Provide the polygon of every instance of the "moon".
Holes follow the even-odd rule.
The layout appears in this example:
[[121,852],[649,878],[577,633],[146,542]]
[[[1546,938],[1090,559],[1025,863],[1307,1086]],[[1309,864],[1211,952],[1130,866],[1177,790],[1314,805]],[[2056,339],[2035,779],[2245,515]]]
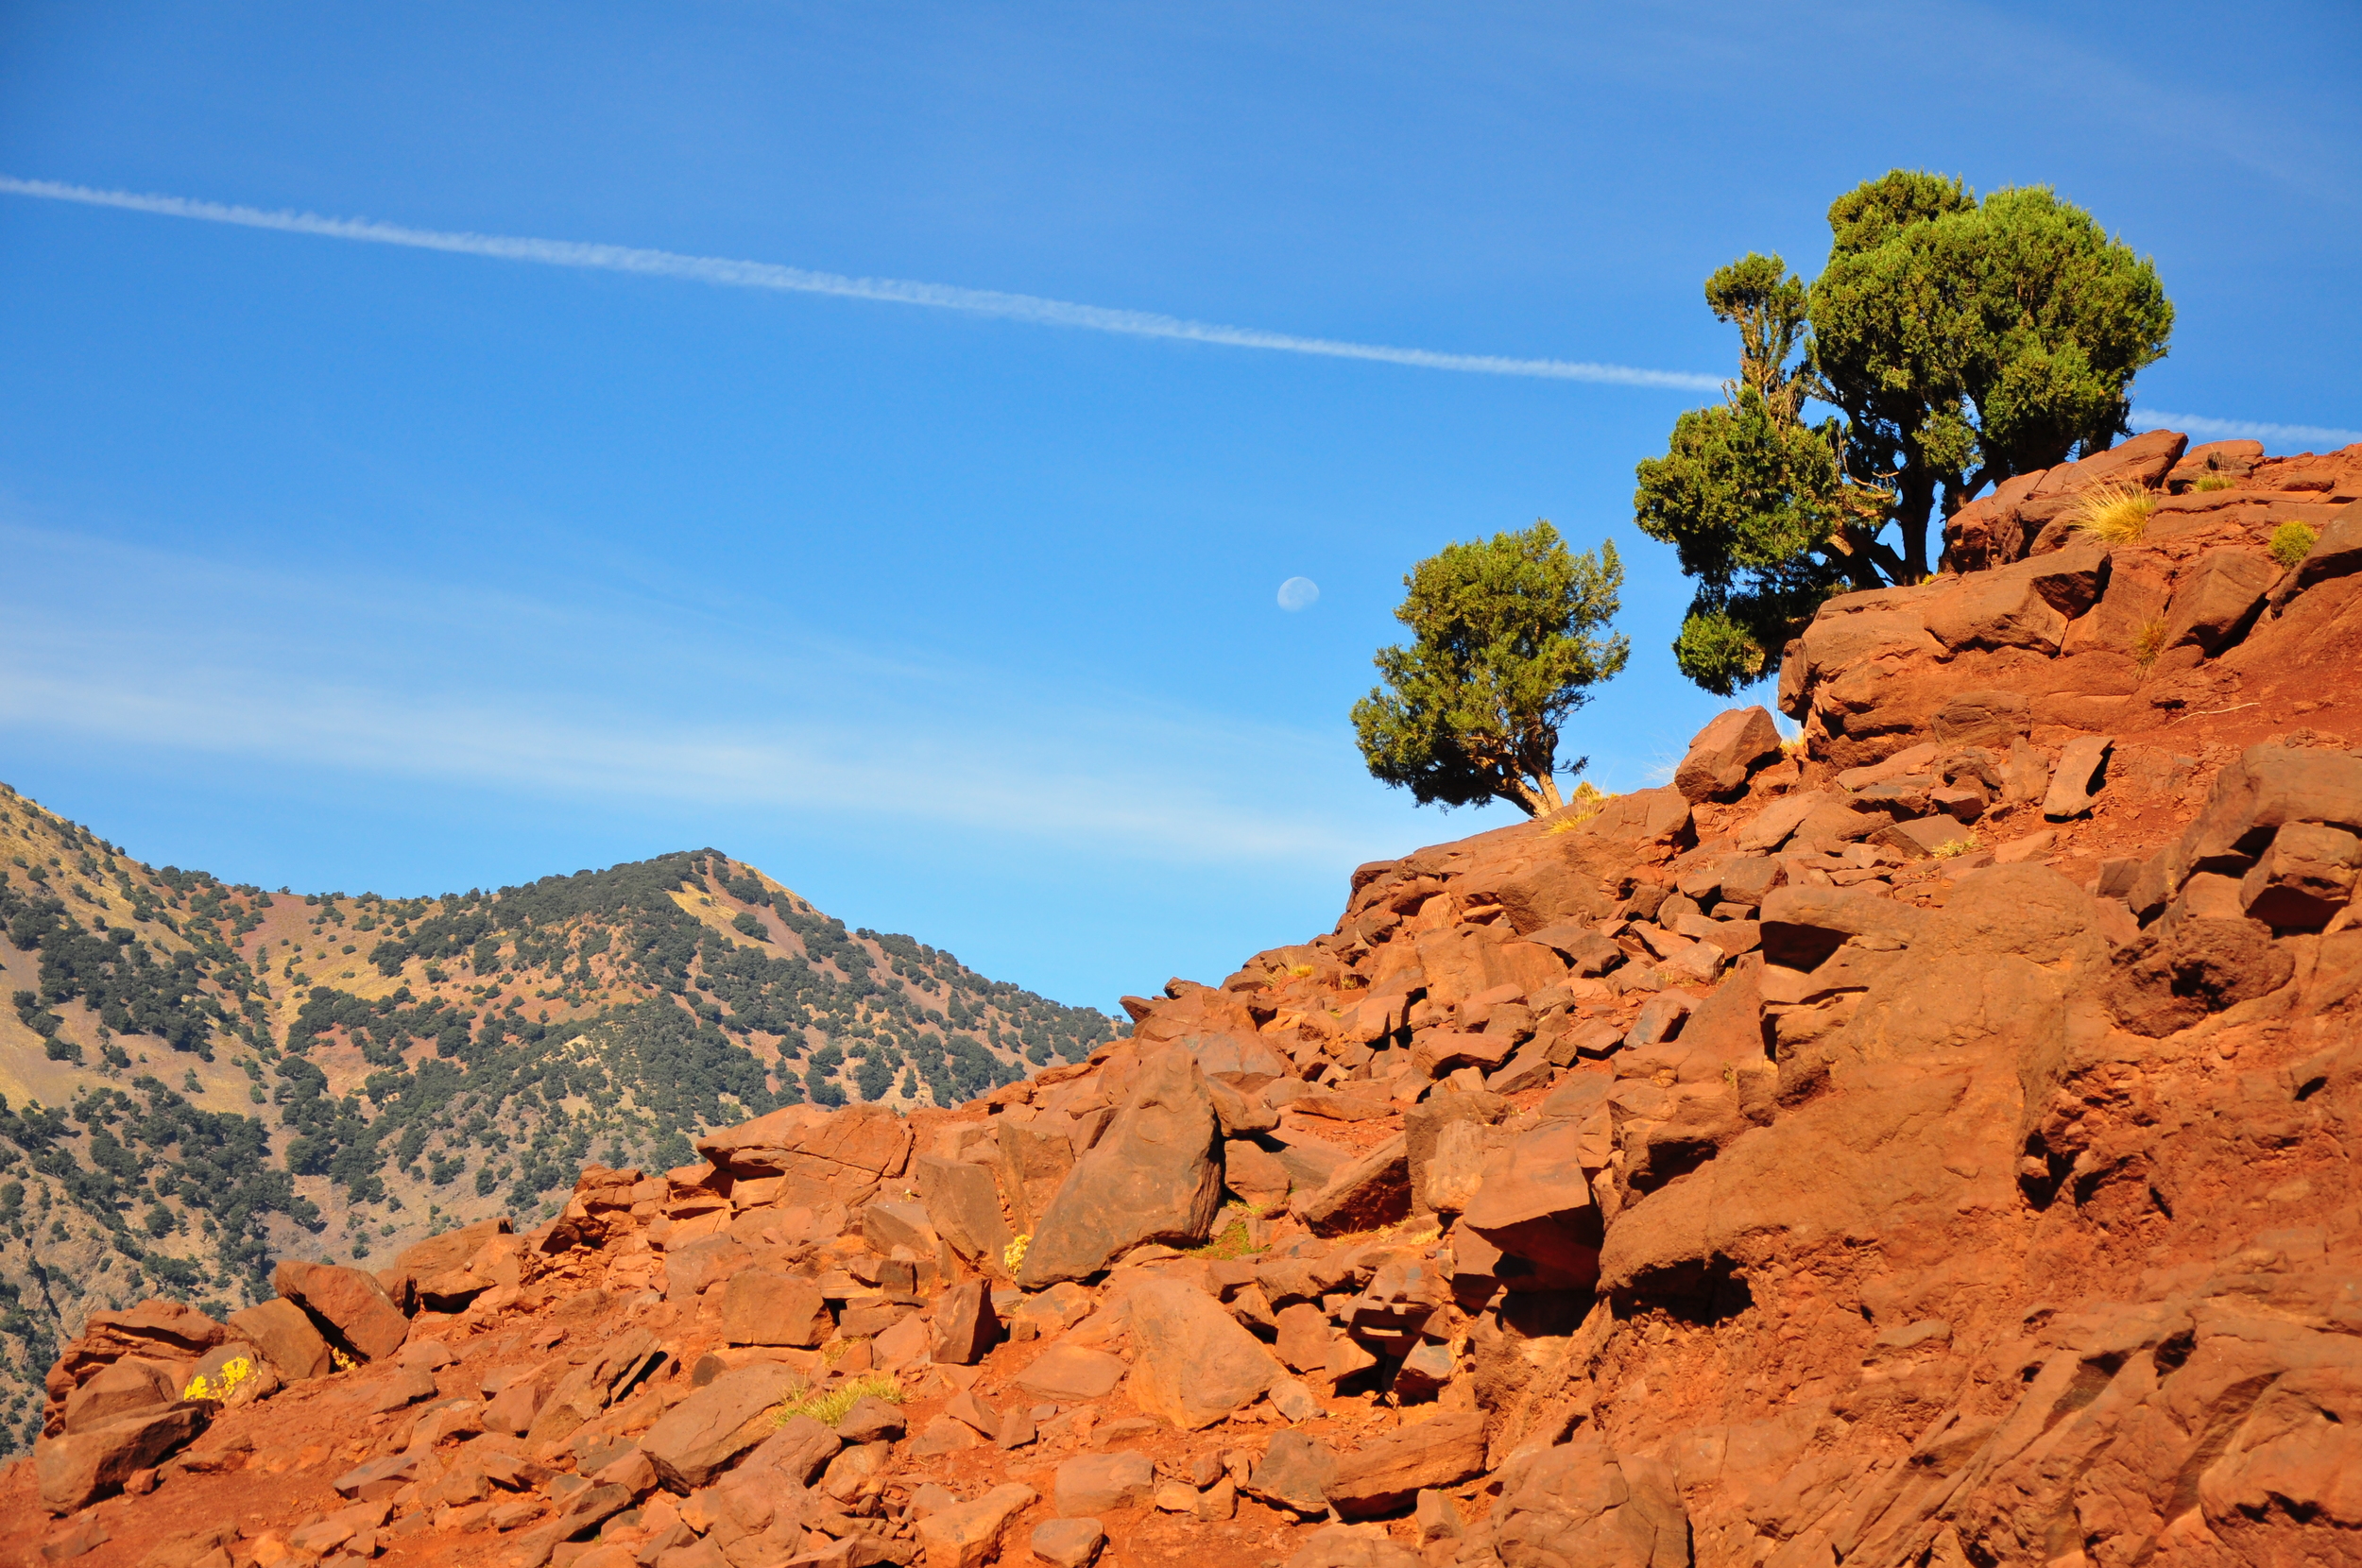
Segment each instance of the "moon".
[[1304,610],[1318,600],[1320,593],[1318,585],[1304,576],[1293,576],[1281,583],[1277,592],[1277,603],[1283,610],[1293,612]]

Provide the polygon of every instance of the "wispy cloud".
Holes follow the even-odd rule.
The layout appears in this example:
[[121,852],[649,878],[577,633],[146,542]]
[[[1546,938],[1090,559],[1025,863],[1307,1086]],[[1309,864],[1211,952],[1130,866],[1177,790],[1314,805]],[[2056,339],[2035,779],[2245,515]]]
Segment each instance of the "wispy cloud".
[[2129,421],[2133,428],[2144,431],[2162,428],[2217,439],[2241,438],[2287,443],[2318,443],[2337,448],[2362,440],[2362,431],[2327,427],[2222,419],[2188,414],[2135,409]]
[[894,279],[859,278],[753,261],[689,255],[649,248],[444,230],[118,191],[0,175],[0,192],[254,229],[553,265],[665,277],[716,285],[819,295],[954,311],[1043,325],[1260,350],[1392,364],[1428,369],[1689,391],[1716,391],[1721,379],[1711,375],[1584,362],[1460,353],[1305,336],[1024,295]]
[[[781,653],[795,673],[771,685],[742,680],[699,703],[714,671],[745,663],[742,633],[723,648],[693,615],[659,606],[576,606],[380,579],[364,603],[329,579],[249,569],[31,529],[0,526],[0,550],[36,581],[106,582],[115,613],[102,622],[28,594],[0,593],[0,726],[80,736],[156,752],[206,754],[577,800],[762,809],[929,826],[976,837],[1058,843],[1116,859],[1180,863],[1328,868],[1365,856],[1373,824],[1298,803],[1334,797],[1334,739],[1173,710],[1118,692],[1030,695],[1001,673],[913,656],[888,661],[810,643]],[[611,678],[613,671],[659,657],[669,679],[635,690]],[[339,648],[336,675],[304,675],[331,641]],[[513,626],[515,645],[485,639],[486,624]],[[1298,783],[1242,795],[1239,779]],[[229,626],[204,606],[240,605]]]

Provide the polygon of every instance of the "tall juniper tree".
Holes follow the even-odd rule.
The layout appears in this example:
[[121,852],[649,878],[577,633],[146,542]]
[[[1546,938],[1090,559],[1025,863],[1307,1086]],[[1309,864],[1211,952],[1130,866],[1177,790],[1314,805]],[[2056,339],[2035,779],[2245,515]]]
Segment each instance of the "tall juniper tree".
[[[1841,196],[1828,211],[1833,247],[1823,274],[1807,286],[1775,256],[1750,255],[1715,272],[1705,284],[1709,309],[1741,332],[1741,367],[1720,404],[1679,417],[1666,455],[1640,463],[1635,506],[1640,528],[1675,548],[1698,589],[1673,651],[1685,674],[1723,696],[1774,670],[1781,649],[1830,592],[1920,581],[1928,573],[1930,528],[1989,485],[2104,448],[2127,431],[2133,375],[2165,354],[2174,315],[2152,264],[2106,235],[2089,214],[2041,187],[2001,189],[1980,200],[1957,179],[1897,169]],[[1803,417],[1808,400],[1839,411],[1814,425]]]

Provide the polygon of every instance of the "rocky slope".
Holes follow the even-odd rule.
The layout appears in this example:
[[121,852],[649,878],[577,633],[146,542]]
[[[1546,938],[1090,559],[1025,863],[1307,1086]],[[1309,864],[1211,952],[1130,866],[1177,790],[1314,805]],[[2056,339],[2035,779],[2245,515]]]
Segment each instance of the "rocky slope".
[[554,1215],[585,1161],[678,1163],[703,1131],[794,1102],[957,1103],[1054,1061],[1078,1059],[1116,1034],[1114,1020],[988,980],[908,937],[847,929],[763,874],[710,850],[437,900],[276,893],[137,861],[94,833],[0,788],[0,1455],[31,1444],[45,1369],[86,1316],[160,1293],[219,1316],[271,1295],[271,1262],[290,1251],[344,1261],[381,1259],[433,1232],[507,1213],[531,1223]]
[[[285,1261],[274,1301],[218,1321],[163,1303],[95,1318],[50,1372],[41,1447],[0,1482],[0,1552],[163,1567],[366,1561],[673,1568],[1109,1560],[1323,1568],[2353,1562],[2362,1548],[2362,1209],[2350,1150],[2362,1118],[2362,936],[2353,898],[2362,850],[2362,451],[2279,466],[2153,435],[2035,482],[1956,525],[1953,573],[1918,588],[1834,601],[1789,654],[1781,694],[1805,741],[1784,748],[1767,712],[1735,710],[1703,732],[1671,785],[1360,869],[1335,930],[1129,1007],[1133,1035],[954,1110],[786,1107],[707,1135],[676,1169],[587,1168],[560,1216],[521,1235],[489,1224],[407,1251],[381,1274]],[[2143,486],[2148,529],[2102,549],[2049,526],[2098,477]],[[2294,514],[2319,537],[2285,569],[2267,541]]]

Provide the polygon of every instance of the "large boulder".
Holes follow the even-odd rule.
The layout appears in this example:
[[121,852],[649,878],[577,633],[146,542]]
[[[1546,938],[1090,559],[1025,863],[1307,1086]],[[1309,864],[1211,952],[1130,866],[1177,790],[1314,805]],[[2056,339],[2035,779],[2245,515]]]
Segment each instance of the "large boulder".
[[2221,547],[2204,553],[2173,591],[2160,647],[2165,651],[2186,646],[2211,657],[2245,636],[2264,605],[2266,596],[2281,573],[2276,564],[2259,553],[2235,547]]
[[2204,872],[2243,877],[2283,826],[2294,823],[2324,825],[2351,831],[2362,830],[2362,758],[2347,752],[2264,744],[2249,747],[2235,762],[2222,769],[2198,815],[2176,842],[2163,848],[2145,864],[2127,897],[2133,912],[2146,921],[2157,915],[2193,876]]
[[1410,1213],[1412,1200],[1407,1135],[1398,1135],[1339,1167],[1323,1186],[1304,1202],[1300,1216],[1315,1234],[1328,1236],[1371,1230],[1401,1220]]
[[456,1270],[466,1269],[493,1237],[512,1233],[512,1222],[505,1217],[481,1221],[429,1237],[402,1251],[395,1259],[394,1270],[421,1282]]
[[207,1406],[190,1401],[151,1407],[77,1432],[36,1440],[34,1464],[41,1504],[53,1514],[65,1515],[120,1489],[135,1471],[151,1468],[197,1436],[206,1425]]
[[1130,1332],[1134,1352],[1130,1389],[1135,1405],[1188,1431],[1208,1426],[1258,1399],[1284,1372],[1277,1361],[1220,1303],[1190,1284],[1169,1278],[1145,1281],[1128,1295]]
[[231,1333],[223,1324],[182,1304],[151,1298],[123,1311],[93,1311],[85,1321],[82,1331],[63,1346],[45,1378],[45,1391],[54,1415],[75,1389],[104,1368],[127,1356],[140,1357],[171,1368],[184,1368],[229,1340]]
[[2320,582],[2362,572],[2362,502],[2355,502],[2335,515],[2319,532],[2310,552],[2272,588],[2271,597],[2275,606],[2285,605],[2289,599]]
[[282,1377],[289,1381],[328,1375],[334,1369],[329,1343],[301,1306],[282,1298],[262,1303],[230,1315],[229,1325],[240,1338],[254,1344],[271,1363]]
[[716,1131],[696,1141],[697,1151],[734,1179],[784,1177],[775,1200],[781,1206],[842,1204],[854,1209],[875,1195],[881,1184],[903,1173],[911,1149],[911,1134],[904,1121],[884,1106],[858,1105],[829,1113],[811,1106],[790,1106],[740,1125]]
[[780,1430],[773,1411],[804,1383],[789,1367],[760,1361],[724,1373],[674,1406],[641,1439],[641,1447],[663,1483],[683,1493],[708,1484],[741,1457]]
[[180,1393],[174,1369],[145,1357],[126,1356],[106,1367],[77,1387],[66,1399],[63,1415],[64,1433],[74,1435],[120,1419],[175,1403]]
[[409,1321],[373,1275],[348,1267],[284,1259],[273,1273],[277,1294],[304,1309],[331,1344],[363,1360],[379,1360],[400,1350],[409,1331]]
[[1001,1190],[1018,1232],[1034,1235],[1058,1190],[1073,1167],[1076,1156],[1070,1127],[1038,1128],[1002,1118],[996,1133],[997,1159],[995,1167]]
[[1134,1452],[1079,1455],[1061,1463],[1053,1475],[1053,1510],[1061,1519],[1089,1517],[1147,1502],[1155,1482],[1155,1465],[1149,1455]]
[[1189,1049],[1174,1046],[1142,1052],[1128,1102],[1092,1149],[1080,1159],[1044,1215],[1022,1262],[1018,1283],[1031,1288],[1095,1274],[1135,1246],[1150,1242],[1199,1243],[1207,1239],[1219,1208],[1222,1176],[1216,1153],[1218,1124],[1205,1079]]
[[1926,922],[1926,911],[1890,898],[1860,891],[1791,884],[1772,890],[1764,898],[1760,912],[1760,941],[1768,963],[1806,971],[1816,967],[1850,938],[1869,937],[1890,946],[1910,946]]
[[1583,1124],[1560,1119],[1525,1133],[1493,1156],[1476,1194],[1462,1215],[1461,1225],[1481,1236],[1503,1255],[1492,1265],[1496,1276],[1512,1288],[1562,1290],[1589,1288],[1597,1278],[1602,1226],[1580,1159],[1585,1144]]
[[814,1347],[826,1340],[833,1328],[819,1287],[810,1279],[764,1270],[744,1270],[730,1276],[720,1289],[722,1336],[729,1344],[750,1346]]
[[1759,706],[1727,710],[1716,717],[1694,737],[1673,777],[1673,786],[1690,802],[1734,797],[1745,791],[1752,771],[1780,757],[1783,742],[1771,713]]
[[936,1233],[962,1260],[990,1274],[1005,1274],[1004,1253],[1014,1237],[1001,1212],[999,1190],[991,1170],[980,1164],[921,1154],[912,1163],[916,1185],[928,1218]]

